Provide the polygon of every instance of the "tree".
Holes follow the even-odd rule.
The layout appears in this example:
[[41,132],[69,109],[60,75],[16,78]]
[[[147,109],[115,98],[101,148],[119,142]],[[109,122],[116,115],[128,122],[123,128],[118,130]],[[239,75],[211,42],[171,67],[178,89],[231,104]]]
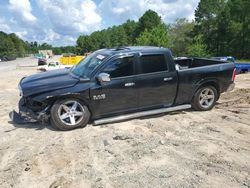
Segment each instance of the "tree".
[[39,45],[37,41],[32,42],[24,41],[21,39],[15,34],[14,33],[8,34],[5,33],[0,31],[0,58],[3,59],[3,58],[8,59],[14,59],[17,57],[23,57],[27,54],[32,53],[38,53],[38,50],[45,50],[49,49],[53,50],[54,54],[59,55],[63,53],[78,53],[76,52],[76,48],[77,47],[73,46],[53,47],[52,45],[45,43]]
[[226,5],[223,10],[219,13],[216,20],[217,24],[217,50],[216,55],[223,56],[227,56],[232,55],[232,47],[230,44],[232,40],[232,37],[233,33],[231,28],[230,28],[232,24],[231,21],[229,7]]
[[56,55],[61,55],[62,53],[62,51],[60,47],[54,47],[53,49],[53,53]]
[[194,57],[208,57],[210,56],[207,50],[207,47],[202,40],[202,37],[200,36],[196,36],[194,39],[193,43],[189,46],[188,53],[189,56]]
[[223,35],[223,33],[219,33],[218,30],[218,24],[217,20],[218,16],[220,13],[224,8],[226,4],[226,0],[200,0],[200,1],[196,10],[195,11],[195,21],[196,23],[194,31],[194,35],[193,37],[196,35],[200,35],[203,39],[203,40],[207,45],[208,49],[212,52],[217,55],[219,55],[219,47],[221,35]]
[[151,10],[147,10],[144,14],[139,20],[138,22],[128,20],[124,23],[122,25],[110,27],[110,28],[99,31],[94,32],[88,36],[80,36],[77,40],[77,52],[82,54],[86,52],[93,51],[102,48],[106,48],[123,46],[139,44],[142,45],[151,45],[162,46],[166,47],[169,46],[168,35],[168,27],[162,23],[161,18],[157,13]]
[[146,30],[150,31],[152,29],[156,27],[162,23],[161,20],[161,18],[155,11],[149,10],[148,11],[147,10],[139,20],[138,25],[138,34],[139,34],[144,31]]
[[83,53],[88,52],[88,50],[86,46],[86,41],[88,36],[82,35],[83,36],[79,36],[76,42],[77,45],[76,48],[78,54],[85,54]]
[[34,42],[30,42],[30,44],[27,40],[26,43],[28,53],[38,53],[38,47],[39,47],[37,42],[36,41]]
[[118,26],[114,26],[110,28],[104,30],[98,31],[93,32],[92,34],[88,36],[84,35],[83,36],[79,36],[77,40],[77,53],[82,54],[89,52],[94,51],[101,48],[107,48],[114,47],[125,46],[129,45],[128,37],[128,33],[133,34],[132,32],[133,28],[132,23],[128,22],[123,25]]
[[42,43],[39,47],[40,50],[47,50],[52,49],[52,45],[50,45],[45,42],[46,43]]
[[126,46],[128,45],[128,38],[126,34],[125,29],[121,26],[116,26],[112,27],[112,28],[110,32],[110,40],[113,47]]
[[170,43],[170,47],[176,56],[187,56],[188,54],[188,49],[192,42],[192,38],[191,34],[194,28],[194,22],[189,22],[187,19],[183,18],[181,19],[177,19],[175,23],[170,27],[169,35]]
[[105,48],[108,46],[109,46],[109,39],[110,41],[108,34],[107,36],[107,32],[104,30],[100,31],[93,32],[90,36],[90,37],[92,41],[93,45],[91,49],[88,51],[93,51],[98,49]]
[[250,58],[250,7],[250,1],[248,0],[228,0],[227,4],[229,12],[230,18],[230,29],[231,39],[229,44],[232,48],[233,46],[232,53],[233,53],[237,56],[243,58]]
[[136,37],[136,33],[138,25],[138,23],[134,21],[128,20],[123,24],[122,25],[122,26],[124,29],[127,36],[127,39],[128,45],[133,45],[135,43]]
[[24,57],[26,53],[25,46],[25,44],[23,40],[22,40],[17,36],[15,36],[17,35],[13,33],[8,35],[10,39],[11,39],[13,43],[15,48],[16,54],[18,57]]
[[5,33],[4,32],[0,32],[0,58],[15,59],[17,56],[16,50],[13,42],[9,36]]
[[250,27],[249,29],[250,21],[250,0],[201,0],[195,12],[195,28],[193,33],[196,35],[201,35],[203,40],[207,46],[209,51],[214,55],[219,56],[223,56],[230,55],[234,56],[238,58],[250,58]]
[[138,45],[158,46],[163,47],[169,47],[168,30],[167,26],[164,24],[162,24],[155,27],[151,30],[147,30],[147,29],[142,33],[141,34],[137,40],[136,40]]
[[122,24],[122,25],[110,27],[110,28],[95,32],[87,36],[80,36],[77,41],[77,53],[83,53],[93,51],[100,48],[106,48],[130,45],[153,45],[157,46],[170,47],[177,56],[185,56],[189,55],[202,57],[202,55],[206,56],[210,55],[217,56],[227,56],[231,55],[237,58],[250,58],[250,4],[250,0],[200,0],[197,8],[195,11],[195,22],[190,22],[185,19],[177,19],[175,23],[171,25],[167,25],[163,24],[160,16],[155,12],[151,10],[146,11],[137,22],[129,20]]

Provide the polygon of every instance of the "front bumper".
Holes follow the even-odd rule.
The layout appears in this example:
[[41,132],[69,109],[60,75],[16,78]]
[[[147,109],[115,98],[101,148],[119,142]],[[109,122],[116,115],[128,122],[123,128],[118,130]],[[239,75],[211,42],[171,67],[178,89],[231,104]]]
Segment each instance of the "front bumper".
[[34,123],[38,121],[34,119],[31,119],[31,118],[27,116],[23,116],[19,113],[17,113],[14,109],[13,111],[9,113],[9,116],[12,122],[19,124]]
[[14,110],[11,112],[9,114],[10,119],[15,123],[20,124],[30,123],[41,122],[46,122],[49,118],[48,112],[50,107],[51,106],[48,106],[43,110],[39,112],[35,112],[28,108],[27,107],[23,98],[21,98],[19,102],[19,112],[17,112]]

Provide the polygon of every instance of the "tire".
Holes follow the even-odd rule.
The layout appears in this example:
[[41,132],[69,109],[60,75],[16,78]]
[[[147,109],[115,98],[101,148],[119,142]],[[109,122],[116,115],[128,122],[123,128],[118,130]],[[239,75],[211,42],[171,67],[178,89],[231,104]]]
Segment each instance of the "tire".
[[52,107],[50,112],[51,118],[50,117],[51,124],[54,128],[65,131],[68,130],[72,130],[76,128],[85,127],[89,121],[90,117],[90,113],[87,106],[80,100],[79,99],[71,98],[67,98],[69,99],[64,99],[56,101]]
[[196,92],[191,103],[191,104],[193,108],[194,109],[198,111],[206,111],[211,110],[214,106],[218,98],[218,93],[214,86],[204,86],[200,88],[196,91]]

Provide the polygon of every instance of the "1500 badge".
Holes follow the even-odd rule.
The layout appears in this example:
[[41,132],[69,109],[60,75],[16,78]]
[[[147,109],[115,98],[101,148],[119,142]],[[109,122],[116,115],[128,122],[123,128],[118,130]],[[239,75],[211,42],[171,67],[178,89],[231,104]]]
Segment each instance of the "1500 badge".
[[102,100],[106,98],[106,95],[105,94],[101,94],[99,95],[93,95],[93,100]]

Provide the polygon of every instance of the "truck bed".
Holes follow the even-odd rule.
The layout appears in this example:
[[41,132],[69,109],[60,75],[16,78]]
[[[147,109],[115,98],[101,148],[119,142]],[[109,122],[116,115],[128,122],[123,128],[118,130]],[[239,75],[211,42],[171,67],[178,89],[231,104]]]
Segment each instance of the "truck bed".
[[234,63],[231,63],[224,61],[206,59],[192,58],[174,60],[178,76],[178,84],[179,82],[177,96],[175,102],[178,105],[187,103],[192,100],[194,93],[201,84],[202,84],[203,80],[209,80],[214,83],[220,94],[226,91],[228,86],[232,82],[231,79],[233,73],[234,67]]
[[206,59],[198,58],[184,58],[186,59],[182,59],[174,60],[174,62],[176,65],[177,70],[180,70],[193,68],[207,66],[211,65],[215,65],[227,63],[229,62],[217,60]]

